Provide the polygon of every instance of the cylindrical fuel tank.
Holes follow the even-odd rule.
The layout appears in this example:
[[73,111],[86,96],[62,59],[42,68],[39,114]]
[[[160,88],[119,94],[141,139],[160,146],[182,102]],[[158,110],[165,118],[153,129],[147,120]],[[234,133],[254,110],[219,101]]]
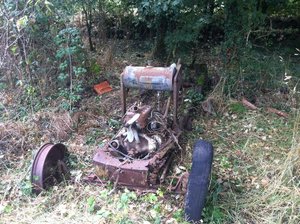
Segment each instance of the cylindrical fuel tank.
[[122,74],[122,81],[124,86],[128,88],[136,88],[154,90],[168,91],[172,91],[173,89],[173,83],[172,81],[174,76],[176,72],[176,66],[175,64],[168,67],[153,67],[149,66],[145,67],[129,66],[126,67]]

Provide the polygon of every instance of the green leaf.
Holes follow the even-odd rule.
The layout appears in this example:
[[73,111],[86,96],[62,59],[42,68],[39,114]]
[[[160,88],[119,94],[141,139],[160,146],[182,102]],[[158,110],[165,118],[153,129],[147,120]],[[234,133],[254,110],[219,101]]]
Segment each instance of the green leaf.
[[64,48],[60,49],[59,49],[56,54],[56,58],[61,59],[66,55],[66,52]]
[[13,207],[10,205],[6,205],[4,209],[4,212],[9,214],[13,211]]
[[90,213],[94,212],[95,208],[95,198],[92,196],[90,196],[87,200],[88,210]]
[[13,54],[13,55],[17,55],[17,49],[18,49],[17,45],[13,45],[10,49]]
[[59,69],[62,71],[64,71],[68,66],[68,65],[67,61],[65,61],[59,65]]
[[58,77],[58,80],[63,81],[67,79],[68,75],[69,74],[64,73],[60,73]]
[[104,218],[108,218],[111,214],[111,212],[106,210],[102,208],[101,210],[97,211],[97,213],[96,214]]
[[17,20],[16,25],[18,30],[20,30],[26,27],[28,23],[28,18],[26,14],[25,16],[24,16]]

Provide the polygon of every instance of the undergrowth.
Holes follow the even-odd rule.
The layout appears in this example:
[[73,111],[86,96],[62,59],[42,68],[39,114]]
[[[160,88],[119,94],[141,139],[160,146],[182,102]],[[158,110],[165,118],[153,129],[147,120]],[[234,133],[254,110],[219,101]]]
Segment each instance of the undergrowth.
[[[97,97],[89,93],[79,101],[75,111],[58,110],[59,100],[49,100],[49,104],[43,109],[28,111],[26,107],[21,114],[22,106],[18,105],[15,111],[14,96],[1,90],[0,155],[0,223],[144,223],[184,223],[184,195],[171,194],[166,191],[167,186],[162,185],[156,192],[146,193],[131,191],[124,189],[114,189],[113,184],[94,185],[85,182],[83,178],[93,172],[92,157],[97,147],[110,139],[113,132],[118,129],[121,116],[119,97],[118,76],[113,68],[110,73],[114,91]],[[290,90],[288,93],[275,90],[264,92],[257,90],[254,103],[258,106],[258,110],[250,110],[242,104],[238,94],[234,100],[230,94],[224,96],[228,79],[224,76],[209,96],[216,113],[196,113],[193,124],[193,131],[184,133],[184,152],[181,152],[167,178],[172,178],[173,174],[179,173],[191,167],[192,148],[196,139],[202,138],[212,142],[215,150],[210,189],[203,215],[203,223],[284,223],[295,224],[300,222],[299,158],[300,154],[299,123],[300,117],[297,107],[298,90],[292,81],[283,83]],[[34,155],[39,147],[46,142],[61,142],[67,145],[69,152],[69,162],[73,182],[64,182],[37,196],[31,194],[31,184],[29,180],[30,170]],[[288,113],[288,119],[266,111],[266,107],[274,107]],[[196,108],[201,110],[202,95],[189,94],[200,105]],[[279,81],[291,75],[294,82],[298,74],[291,72],[282,76]],[[116,68],[124,67],[124,64],[112,61]],[[221,72],[211,64],[210,72]],[[283,72],[278,68],[278,75]],[[105,69],[101,63],[101,69]]]
[[[229,110],[221,119],[214,117],[200,118],[195,121],[195,126],[204,128],[204,134],[192,132],[188,134],[186,147],[185,162],[174,166],[174,172],[181,166],[190,167],[189,163],[194,140],[200,137],[212,141],[215,148],[215,154],[211,184],[203,219],[204,223],[298,223],[300,203],[299,198],[299,153],[298,124],[300,118],[298,114],[291,114],[290,119],[280,118],[275,115],[257,111],[232,112]],[[1,205],[0,209],[1,223],[43,223],[47,222],[70,223],[183,223],[183,210],[184,196],[171,194],[162,189],[152,193],[140,193],[124,189],[118,190],[113,190],[113,185],[97,186],[83,182],[84,177],[94,170],[91,161],[95,147],[101,140],[85,142],[85,133],[73,133],[72,138],[66,141],[72,160],[72,172],[75,182],[69,182],[63,183],[49,191],[37,196],[32,195],[30,191],[31,187],[29,180],[30,165],[35,151],[42,142],[42,139],[28,139],[23,142],[34,141],[36,145],[31,144],[31,149],[19,157],[14,157],[1,153]],[[22,124],[25,128],[30,123],[31,119]],[[110,127],[107,123],[106,127],[108,132]],[[55,133],[53,139],[57,138]]]

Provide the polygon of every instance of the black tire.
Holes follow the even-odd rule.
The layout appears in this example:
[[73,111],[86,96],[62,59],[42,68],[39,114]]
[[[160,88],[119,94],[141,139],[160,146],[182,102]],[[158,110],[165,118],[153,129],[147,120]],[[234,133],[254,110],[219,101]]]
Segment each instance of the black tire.
[[201,214],[204,207],[208,190],[210,179],[211,171],[213,156],[213,147],[211,143],[203,140],[199,140],[194,144],[194,148],[192,160],[192,167],[189,176],[185,201],[185,219],[190,222],[197,222],[201,220]]

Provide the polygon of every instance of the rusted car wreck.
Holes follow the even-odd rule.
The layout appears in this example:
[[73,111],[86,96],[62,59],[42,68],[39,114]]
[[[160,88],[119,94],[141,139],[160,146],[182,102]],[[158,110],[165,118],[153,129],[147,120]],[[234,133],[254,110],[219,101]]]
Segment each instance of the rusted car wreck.
[[[182,64],[173,64],[169,67],[154,67],[148,66],[144,67],[130,66],[126,67],[120,77],[121,81],[122,126],[112,139],[103,146],[98,148],[93,158],[94,165],[96,166],[95,173],[88,177],[90,182],[105,181],[113,181],[116,186],[124,186],[131,189],[138,189],[143,190],[152,189],[156,189],[164,182],[175,155],[175,149],[179,146],[178,139],[184,128],[178,122],[179,95],[182,84]],[[194,146],[191,171],[182,176],[172,190],[177,192],[186,193],[185,202],[185,216],[188,221],[200,221],[201,215],[208,189],[213,155],[213,147],[209,142],[202,140],[198,140]],[[51,144],[49,143],[40,148],[34,160],[32,168],[31,179],[34,188],[33,190],[37,193],[60,181],[67,172],[67,167],[63,161],[65,156],[66,148],[63,144]],[[140,102],[136,102],[127,108],[127,96],[132,88],[159,94],[163,92],[170,93],[162,107],[161,102],[152,104],[144,104]]]

